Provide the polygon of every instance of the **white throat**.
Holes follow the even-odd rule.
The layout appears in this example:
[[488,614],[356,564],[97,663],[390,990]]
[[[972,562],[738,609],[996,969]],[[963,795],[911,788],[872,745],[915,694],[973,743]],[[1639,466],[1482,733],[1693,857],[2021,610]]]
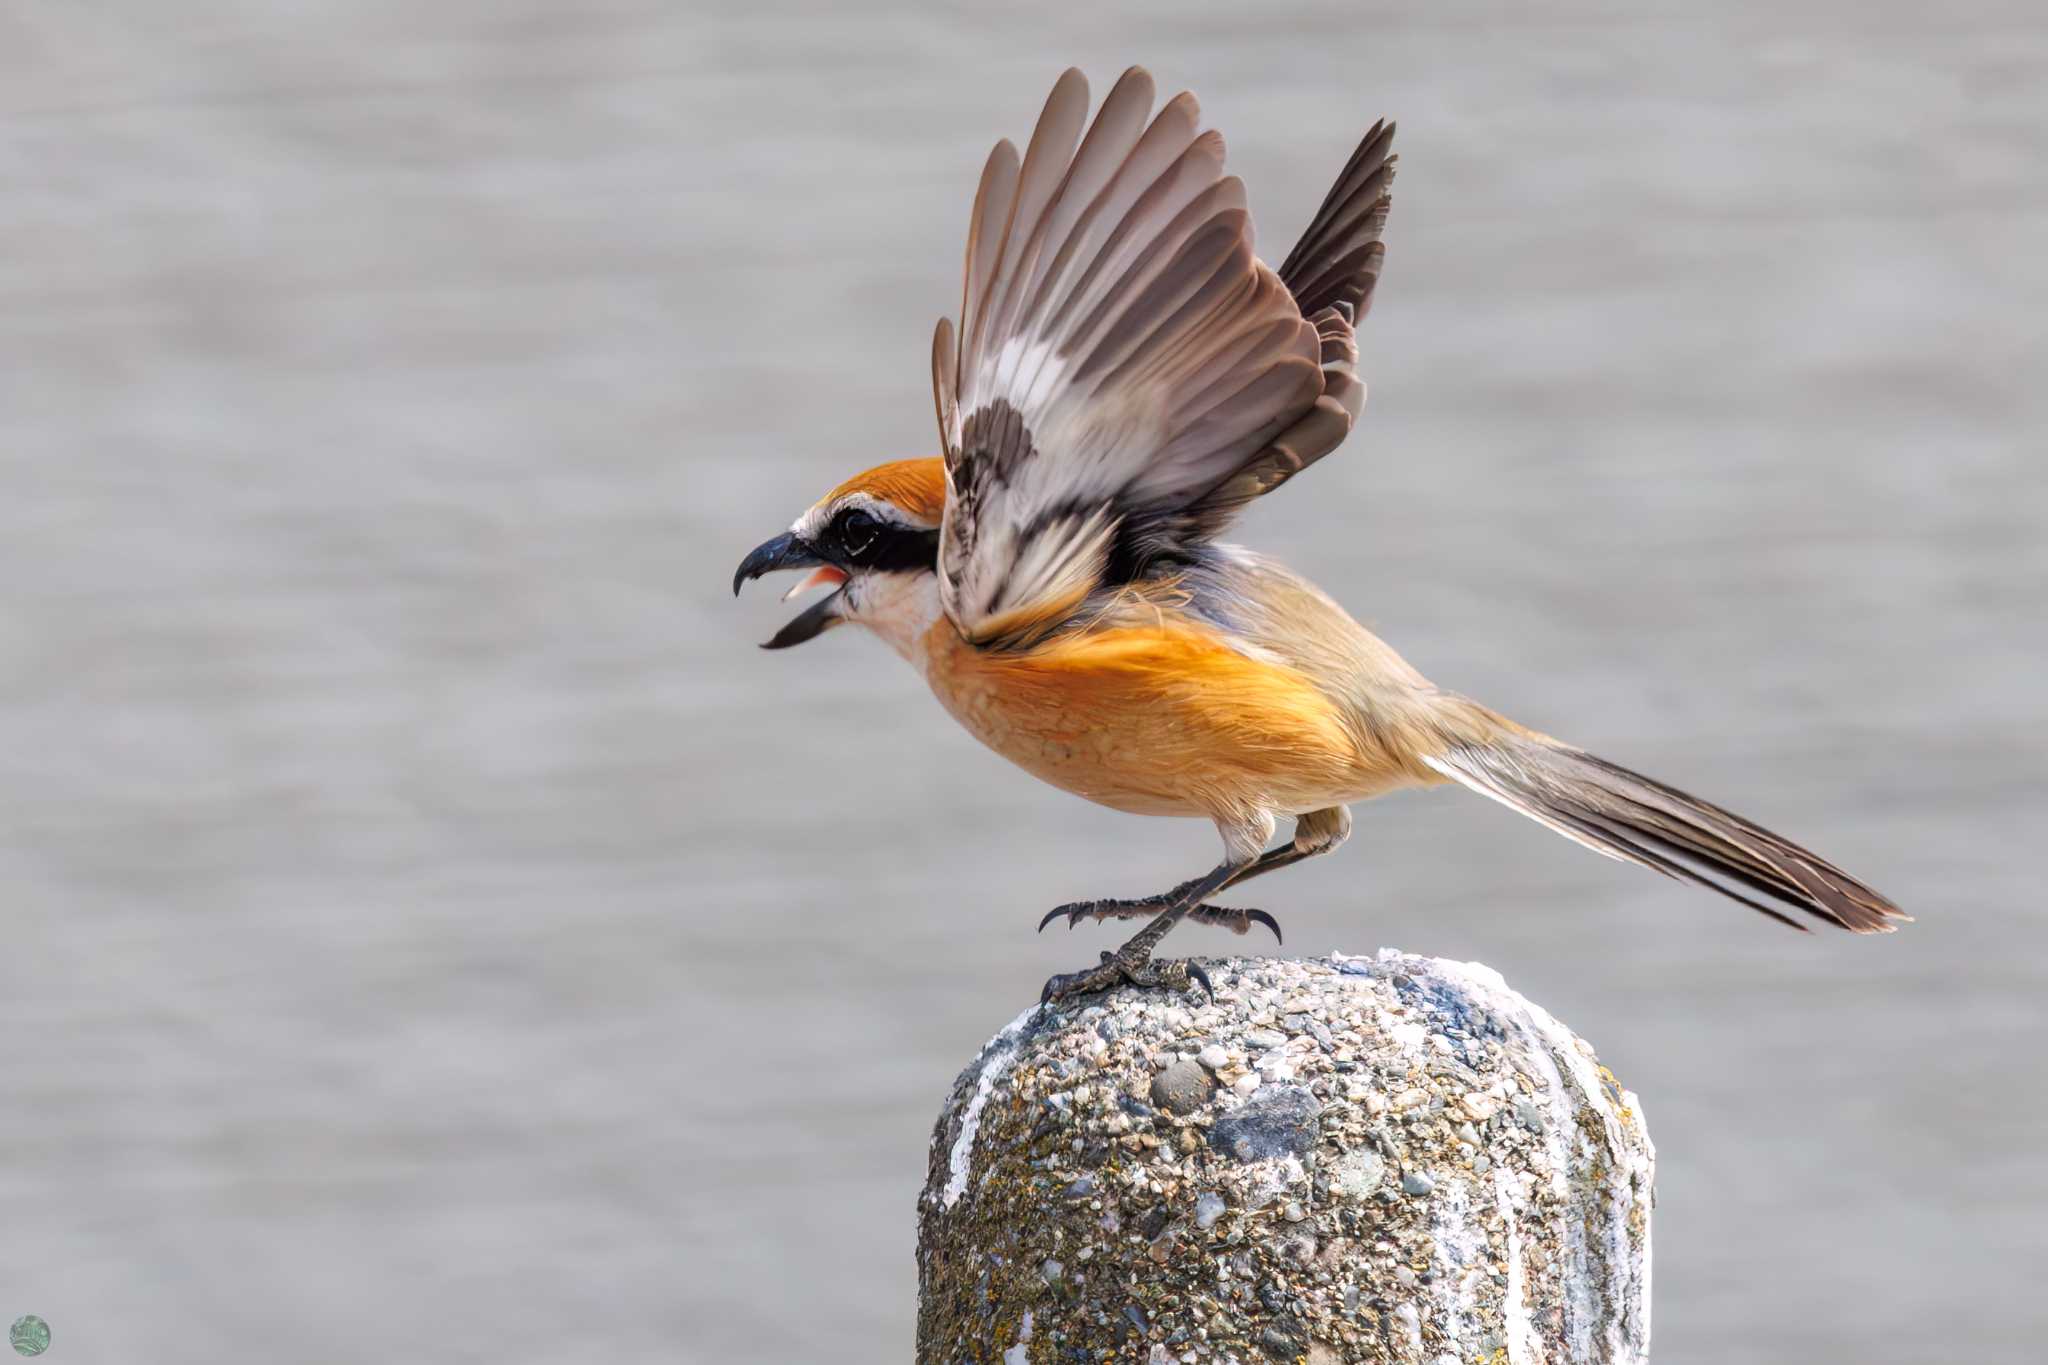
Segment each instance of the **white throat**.
[[937,574],[930,572],[880,572],[861,575],[849,584],[840,605],[845,618],[868,628],[923,673],[925,655],[919,643],[941,614]]

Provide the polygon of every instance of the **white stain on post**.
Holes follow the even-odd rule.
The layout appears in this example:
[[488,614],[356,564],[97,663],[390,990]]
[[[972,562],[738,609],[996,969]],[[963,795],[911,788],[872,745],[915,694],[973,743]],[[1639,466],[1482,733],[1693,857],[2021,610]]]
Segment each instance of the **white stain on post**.
[[1018,1016],[995,1036],[984,1050],[984,1059],[974,1093],[962,1111],[959,1132],[949,1152],[948,1181],[942,1193],[942,1204],[949,1209],[965,1194],[970,1177],[973,1144],[979,1129],[982,1112],[1002,1075],[1015,1060],[1024,1028],[1042,1007],[1034,1004]]
[[[1612,1094],[1587,1047],[1551,1014],[1510,989],[1497,971],[1480,963],[1430,962],[1438,976],[1455,980],[1469,1000],[1526,1040],[1520,1053],[1541,1072],[1544,1140],[1554,1198],[1568,1197],[1567,1172],[1582,1166],[1587,1155],[1571,1151],[1575,1139],[1588,1145],[1578,1118],[1589,1111],[1599,1122],[1604,1157],[1615,1169],[1604,1219],[1571,1224],[1563,1248],[1574,1272],[1567,1278],[1566,1329],[1575,1359],[1635,1360],[1631,1342],[1649,1340],[1650,1264],[1648,1239],[1632,1236],[1630,1224],[1639,1200],[1647,1206],[1655,1154],[1640,1121],[1640,1102],[1634,1094],[1617,1086]],[[1613,1312],[1612,1278],[1634,1265],[1640,1291],[1621,1297],[1640,1317],[1634,1324]],[[1526,1343],[1534,1361],[1534,1332],[1525,1325]],[[1390,950],[1381,950],[1382,963],[1404,956]],[[1511,1279],[1520,1269],[1517,1258],[1510,1255]],[[1515,1334],[1511,1328],[1509,1347],[1512,1360]],[[1510,1284],[1510,1311],[1517,1296]]]
[[1031,1338],[1033,1326],[1033,1312],[1027,1308],[1022,1317],[1016,1342],[1003,1353],[1003,1365],[1028,1365],[1028,1345]]
[[1503,1307],[1509,1365],[1542,1365],[1541,1343],[1530,1313],[1527,1290],[1527,1271],[1524,1261],[1523,1246],[1507,1169],[1500,1167],[1495,1170],[1495,1187],[1498,1209],[1505,1227],[1506,1259],[1508,1280]]

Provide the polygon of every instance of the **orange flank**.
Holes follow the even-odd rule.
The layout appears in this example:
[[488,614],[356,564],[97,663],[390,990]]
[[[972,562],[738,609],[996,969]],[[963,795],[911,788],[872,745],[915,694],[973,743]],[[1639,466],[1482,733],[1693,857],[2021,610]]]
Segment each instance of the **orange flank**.
[[1429,782],[1433,774],[1395,775],[1373,761],[1338,704],[1300,670],[1236,649],[1215,629],[1186,617],[1162,613],[1149,623],[1085,629],[1019,651],[983,650],[967,643],[943,617],[924,638],[927,681],[949,712],[984,744],[1052,785],[1127,813],[1232,819],[1260,809],[1296,814],[1330,806],[1334,796]]

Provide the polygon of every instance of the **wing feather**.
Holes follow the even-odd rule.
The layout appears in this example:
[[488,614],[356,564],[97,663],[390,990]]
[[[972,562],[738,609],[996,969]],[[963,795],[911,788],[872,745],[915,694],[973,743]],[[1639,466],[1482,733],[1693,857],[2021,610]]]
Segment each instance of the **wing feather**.
[[965,262],[961,332],[963,354],[975,342],[975,328],[1001,259],[1004,234],[1007,230],[1019,172],[1018,156],[1014,146],[1006,138],[995,145],[984,167],[971,214]]
[[932,375],[949,485],[939,556],[942,604],[966,639],[990,645],[1020,642],[1071,611],[1109,575],[1138,572],[1155,558],[1182,550],[1274,480],[1271,469],[1297,469],[1341,438],[1362,397],[1349,330],[1350,277],[1378,244],[1371,204],[1359,204],[1386,159],[1363,144],[1313,224],[1303,272],[1333,297],[1327,316],[1307,321],[1294,278],[1258,262],[1242,183],[1225,174],[1222,136],[1201,129],[1199,105],[1184,92],[1153,112],[1154,82],[1141,68],[1130,69],[1089,122],[1087,82],[1071,69],[1055,84],[1024,154],[1001,142],[987,160],[970,217],[958,331],[943,320],[934,338]]
[[1357,373],[1356,322],[1369,310],[1385,253],[1381,239],[1390,209],[1390,189],[1398,159],[1390,151],[1395,125],[1383,120],[1367,132],[1278,274],[1316,330],[1324,389],[1312,406],[1265,448],[1179,512],[1160,533],[1168,539],[1190,541],[1212,538],[1250,501],[1276,488],[1341,444],[1362,410],[1367,392]]
[[944,448],[950,451],[959,444],[960,420],[953,378],[957,371],[957,343],[951,319],[942,317],[934,331],[932,362],[935,413]]

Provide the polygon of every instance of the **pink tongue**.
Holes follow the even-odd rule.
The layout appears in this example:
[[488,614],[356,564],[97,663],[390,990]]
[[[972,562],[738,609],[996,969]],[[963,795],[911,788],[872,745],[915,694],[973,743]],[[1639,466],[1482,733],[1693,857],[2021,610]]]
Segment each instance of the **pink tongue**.
[[814,587],[835,585],[845,582],[847,575],[839,569],[829,566],[821,566],[796,584],[781,600],[786,601]]

